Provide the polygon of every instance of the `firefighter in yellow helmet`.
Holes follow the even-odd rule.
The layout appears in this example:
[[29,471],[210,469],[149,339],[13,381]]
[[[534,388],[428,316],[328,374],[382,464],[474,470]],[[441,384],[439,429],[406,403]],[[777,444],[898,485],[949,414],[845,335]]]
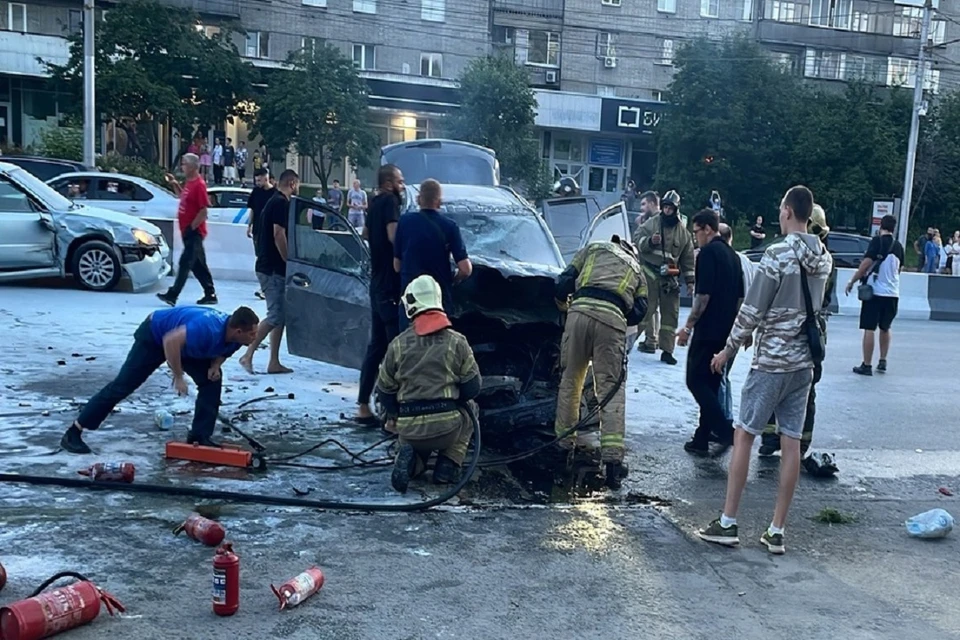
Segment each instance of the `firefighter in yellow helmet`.
[[465,337],[451,328],[451,322],[443,310],[441,287],[431,276],[421,275],[409,283],[402,297],[406,315],[412,321],[410,326],[390,343],[380,369],[377,385],[379,399],[390,418],[395,417],[400,448],[397,454],[391,481],[394,488],[401,493],[407,490],[410,479],[422,474],[432,452],[438,452],[432,480],[439,484],[459,482],[461,468],[473,431],[473,425],[467,407],[476,415],[477,407],[472,401],[480,392],[481,376],[472,350]]
[[[555,296],[559,307],[568,310],[561,346],[561,365],[563,370],[558,397],[555,430],[558,437],[578,423],[581,397],[588,368],[592,361],[595,392],[600,401],[609,400],[600,410],[601,435],[601,457],[605,464],[607,487],[619,489],[629,470],[624,462],[625,408],[625,375],[626,327],[636,325],[646,313],[646,283],[636,250],[631,243],[614,235],[609,242],[592,243],[579,251],[558,279]],[[576,444],[575,432],[558,442],[563,449],[572,450]]]
[[[671,365],[677,364],[674,353],[680,305],[680,278],[685,281],[691,294],[693,290],[695,259],[693,238],[679,212],[680,198],[676,191],[671,190],[665,194],[661,201],[661,212],[641,225],[634,236],[648,284],[649,303],[643,325],[646,340],[639,347],[640,352],[655,353],[658,345],[662,351],[661,361]],[[655,327],[655,316],[659,306],[661,318],[659,333]]]

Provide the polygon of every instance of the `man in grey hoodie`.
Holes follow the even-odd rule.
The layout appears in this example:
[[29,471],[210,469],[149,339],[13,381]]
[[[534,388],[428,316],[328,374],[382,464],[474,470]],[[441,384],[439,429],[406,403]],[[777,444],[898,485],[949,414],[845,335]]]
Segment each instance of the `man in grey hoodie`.
[[832,269],[832,258],[817,236],[806,232],[814,205],[812,193],[806,187],[796,186],[788,190],[781,203],[779,220],[783,238],[766,249],[724,349],[711,361],[715,372],[721,372],[728,361],[756,331],[754,359],[742,392],[740,412],[729,469],[726,499],[722,515],[697,534],[706,541],[729,546],[739,545],[736,515],[747,478],[751,451],[756,436],[761,435],[771,413],[777,414],[782,454],[778,495],[772,522],[760,540],[773,554],[784,554],[783,534],[785,522],[798,480],[800,465],[800,446],[808,396],[813,378],[814,361],[803,326],[807,319],[802,280],[805,271],[814,314],[819,312],[823,302],[826,283]]

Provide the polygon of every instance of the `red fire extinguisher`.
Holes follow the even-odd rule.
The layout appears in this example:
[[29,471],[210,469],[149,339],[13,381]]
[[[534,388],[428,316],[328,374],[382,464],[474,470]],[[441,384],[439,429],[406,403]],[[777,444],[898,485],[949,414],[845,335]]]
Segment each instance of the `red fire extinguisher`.
[[[123,605],[112,596],[79,574],[66,572],[57,575],[47,581],[29,598],[12,603],[0,609],[0,637],[4,640],[40,640],[93,621],[99,614],[102,601],[112,617],[114,610],[125,612]],[[48,586],[61,577],[75,577],[81,581],[46,593],[40,593]]]
[[231,542],[226,542],[217,549],[214,559],[213,592],[213,610],[216,615],[223,616],[233,616],[239,608],[239,558],[233,551]]
[[184,532],[192,539],[200,542],[207,546],[217,546],[222,542],[225,536],[225,528],[219,523],[196,514],[191,514],[185,522],[174,529],[174,534],[179,536],[179,533]]
[[271,584],[272,591],[279,598],[281,611],[287,607],[294,607],[298,605],[321,589],[325,581],[323,573],[318,567],[314,566],[286,582],[278,589]]
[[135,467],[132,463],[126,462],[111,462],[109,463],[97,462],[87,469],[78,471],[80,475],[89,476],[91,480],[100,481],[133,483],[135,476]]

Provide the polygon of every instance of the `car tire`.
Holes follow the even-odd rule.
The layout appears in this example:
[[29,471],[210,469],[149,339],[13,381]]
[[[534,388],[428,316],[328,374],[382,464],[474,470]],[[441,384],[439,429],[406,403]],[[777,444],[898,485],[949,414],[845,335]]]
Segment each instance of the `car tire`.
[[82,288],[94,291],[109,291],[116,287],[122,277],[121,263],[113,246],[106,242],[98,240],[90,240],[78,247],[73,256],[71,267],[71,271],[78,285]]

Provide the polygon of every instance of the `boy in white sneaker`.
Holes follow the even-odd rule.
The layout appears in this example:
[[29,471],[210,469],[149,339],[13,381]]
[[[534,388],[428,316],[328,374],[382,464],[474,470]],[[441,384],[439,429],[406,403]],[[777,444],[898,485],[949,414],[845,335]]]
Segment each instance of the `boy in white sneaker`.
[[762,434],[770,415],[776,412],[781,441],[781,460],[779,488],[773,520],[760,539],[772,554],[785,553],[783,538],[785,522],[798,480],[800,467],[800,445],[808,397],[813,377],[814,360],[804,326],[808,317],[807,304],[816,315],[821,309],[826,282],[832,267],[832,258],[817,236],[806,232],[813,206],[813,196],[807,187],[797,186],[787,191],[780,205],[780,223],[783,239],[767,248],[737,318],[725,348],[711,362],[714,371],[721,373],[727,362],[756,330],[754,359],[742,392],[740,411],[728,475],[727,495],[722,515],[697,533],[702,540],[728,546],[739,545],[736,515],[748,475],[751,451],[755,438]]

